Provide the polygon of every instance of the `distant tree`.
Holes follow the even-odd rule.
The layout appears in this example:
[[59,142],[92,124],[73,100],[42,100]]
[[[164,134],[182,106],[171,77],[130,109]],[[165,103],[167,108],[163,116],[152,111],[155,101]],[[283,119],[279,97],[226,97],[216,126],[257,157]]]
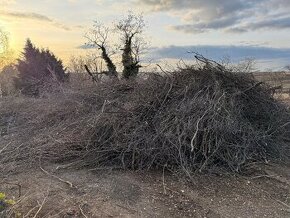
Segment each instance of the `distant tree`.
[[46,85],[53,84],[59,84],[65,82],[67,78],[61,59],[57,59],[53,53],[47,49],[40,49],[35,47],[32,43],[30,39],[28,39],[25,46],[22,59],[19,59],[16,66],[19,73],[19,75],[15,82],[16,87],[21,90],[23,94],[32,95],[38,95],[40,88]]
[[14,81],[17,76],[18,73],[14,65],[12,64],[4,66],[0,73],[0,97],[2,96],[6,96],[11,95],[16,93],[16,91],[14,85]]
[[8,41],[8,37],[7,33],[6,33],[0,29],[0,54],[2,54],[8,50],[8,43],[9,45]]
[[[71,56],[68,67],[70,73],[78,74],[80,75],[77,76],[81,76],[80,74],[84,74],[88,73],[88,71],[90,75],[89,79],[90,79],[94,82],[95,82],[99,81],[102,77],[103,72],[103,62],[98,59],[99,58],[94,55],[96,54],[88,54],[84,56],[83,55],[77,56]],[[87,76],[82,78],[86,78],[87,80]]]
[[8,33],[5,32],[0,29],[0,69],[1,69],[5,66],[10,64],[12,60],[11,55],[12,57],[12,52],[9,47],[9,40]]
[[140,63],[140,53],[142,48],[143,42],[141,35],[142,35],[145,25],[145,23],[142,15],[134,15],[133,13],[129,13],[127,17],[119,21],[116,26],[118,32],[120,33],[123,46],[122,51],[123,51],[122,55],[123,73],[123,77],[127,79],[137,76],[138,73],[141,66]]
[[[86,36],[89,45],[97,47],[101,52],[101,58],[103,59],[107,66],[108,70],[107,74],[108,76],[117,77],[118,75],[116,68],[116,66],[113,62],[111,58],[112,53],[109,52],[108,39],[110,31],[110,29],[97,22],[96,21],[92,28]],[[86,66],[86,68],[90,74],[91,73],[88,69]]]
[[[141,67],[140,62],[140,56],[146,45],[144,38],[142,36],[144,31],[145,25],[143,15],[136,15],[130,11],[128,16],[120,20],[115,24],[114,28],[110,28],[96,22],[91,30],[87,33],[86,37],[89,42],[86,44],[96,47],[102,51],[101,57],[107,65],[108,71],[108,75],[116,77],[118,75],[116,66],[111,56],[117,53],[118,50],[122,51],[121,59],[123,70],[122,74],[123,78],[128,79],[137,76]],[[114,38],[113,33],[117,33],[117,37],[120,39],[120,43],[115,46],[117,49],[112,49],[112,46],[109,42],[113,41]]]

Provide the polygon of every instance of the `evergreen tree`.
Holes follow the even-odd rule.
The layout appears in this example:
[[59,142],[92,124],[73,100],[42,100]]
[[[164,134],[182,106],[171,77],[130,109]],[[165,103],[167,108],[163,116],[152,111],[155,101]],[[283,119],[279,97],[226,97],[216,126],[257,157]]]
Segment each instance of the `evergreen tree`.
[[25,46],[22,59],[18,60],[17,68],[19,72],[19,75],[15,82],[16,87],[21,90],[23,94],[32,95],[39,95],[40,88],[52,84],[59,84],[65,82],[66,76],[64,68],[61,60],[57,59],[54,54],[47,49],[46,50],[37,48],[33,45],[30,39],[28,39]]

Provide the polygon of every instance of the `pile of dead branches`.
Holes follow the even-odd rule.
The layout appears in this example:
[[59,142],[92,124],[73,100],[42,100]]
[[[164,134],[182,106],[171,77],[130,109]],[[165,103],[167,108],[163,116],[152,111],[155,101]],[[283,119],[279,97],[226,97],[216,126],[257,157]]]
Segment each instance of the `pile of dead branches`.
[[[195,66],[188,66],[171,73],[165,72],[159,74],[151,73],[146,79],[121,81],[114,79],[101,82],[94,88],[80,91],[71,91],[62,95],[58,93],[49,98],[43,99],[30,100],[30,107],[23,101],[17,103],[25,105],[16,107],[9,102],[14,119],[5,138],[6,145],[11,142],[6,148],[0,148],[0,160],[9,163],[12,159],[14,164],[25,160],[25,164],[41,161],[56,161],[60,163],[72,163],[76,166],[87,166],[99,168],[107,166],[135,169],[167,168],[174,170],[183,170],[187,175],[197,170],[224,169],[239,172],[250,163],[273,161],[289,160],[290,124],[290,115],[286,106],[273,98],[273,89],[266,84],[256,81],[251,74],[232,72],[213,62],[198,57],[201,65]],[[17,123],[22,123],[21,129]]]

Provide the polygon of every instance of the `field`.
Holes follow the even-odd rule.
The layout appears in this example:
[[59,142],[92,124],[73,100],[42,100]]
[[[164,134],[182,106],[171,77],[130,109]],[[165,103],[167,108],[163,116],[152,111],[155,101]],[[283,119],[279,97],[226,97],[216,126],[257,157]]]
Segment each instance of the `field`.
[[[58,94],[51,94],[43,100],[30,98],[24,100],[20,97],[13,99],[6,98],[1,100],[2,108],[7,107],[14,112],[26,116],[27,120],[20,116],[19,126],[10,126],[11,130],[3,127],[6,114],[2,111],[2,131],[0,141],[0,154],[6,152],[1,161],[0,170],[5,173],[0,176],[0,191],[6,194],[7,198],[14,199],[15,204],[9,207],[8,215],[12,217],[123,217],[206,217],[210,218],[229,217],[290,217],[290,165],[286,163],[281,164],[271,160],[264,162],[258,161],[248,164],[245,170],[238,173],[230,171],[209,171],[193,173],[188,177],[183,175],[183,171],[173,171],[166,165],[160,168],[153,167],[148,170],[118,167],[110,165],[95,165],[91,163],[79,163],[82,159],[71,160],[66,156],[59,160],[60,153],[67,151],[56,146],[74,144],[81,136],[86,135],[83,124],[87,122],[82,110],[87,110],[92,98],[86,99],[77,92],[73,94],[66,92],[63,99],[59,99]],[[266,81],[273,86],[283,85],[283,89],[275,97],[288,104],[289,100],[290,75],[286,74],[278,77],[271,72],[265,76],[259,73],[254,76],[260,81]],[[68,129],[67,122],[73,123],[74,119],[78,119],[74,129],[68,131],[63,139],[61,129]],[[78,117],[69,117],[73,106],[69,102],[77,102],[78,106],[73,111]],[[34,157],[43,157],[55,160],[51,162],[33,160]],[[56,149],[53,155],[50,150],[42,150],[42,144]],[[39,114],[36,120],[30,108],[34,108]],[[40,132],[41,123],[45,121],[46,125]],[[117,88],[123,90],[126,86],[118,84]],[[14,149],[8,150],[12,145],[20,145]],[[9,157],[13,153],[14,161],[10,162]],[[27,145],[34,143],[32,149]],[[134,105],[126,105],[132,109]],[[75,152],[79,152],[80,148],[76,148]],[[85,89],[84,86],[77,89]]]
[[288,97],[289,99],[290,87],[290,73],[286,72],[263,72],[259,73],[254,73],[254,77],[255,76],[257,80],[268,83],[269,84],[273,86],[281,86],[282,90],[281,89],[281,93],[287,101]]

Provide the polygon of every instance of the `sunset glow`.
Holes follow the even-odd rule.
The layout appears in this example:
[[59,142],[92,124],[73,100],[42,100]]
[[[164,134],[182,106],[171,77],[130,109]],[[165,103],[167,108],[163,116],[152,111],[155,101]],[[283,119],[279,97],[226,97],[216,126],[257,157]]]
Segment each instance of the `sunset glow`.
[[[137,12],[143,12],[148,27],[146,35],[150,38],[151,45],[154,50],[151,55],[153,59],[190,59],[186,51],[198,51],[210,57],[231,57],[234,61],[249,57],[256,59],[260,67],[264,68],[281,69],[290,62],[290,17],[288,13],[290,5],[288,0],[261,0],[257,1],[225,0],[206,1],[196,0],[184,0],[180,1],[174,0],[163,1],[133,0],[66,0],[62,1],[52,0],[45,0],[41,1],[35,0],[24,1],[18,0],[0,0],[0,28],[10,33],[11,46],[17,55],[21,52],[26,38],[30,38],[39,47],[49,48],[66,63],[70,56],[86,53],[80,46],[86,42],[84,35],[95,19],[105,23],[110,23],[125,14],[130,10]],[[164,49],[168,52],[165,56]]]

